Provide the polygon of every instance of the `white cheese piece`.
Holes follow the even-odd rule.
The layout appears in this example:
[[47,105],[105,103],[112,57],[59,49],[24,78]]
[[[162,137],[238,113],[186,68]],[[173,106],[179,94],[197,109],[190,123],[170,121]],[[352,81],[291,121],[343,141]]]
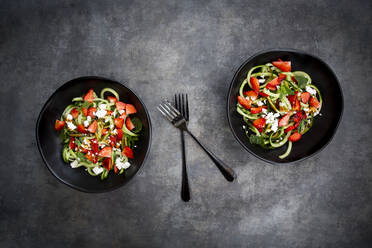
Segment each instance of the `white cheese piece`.
[[316,95],[317,91],[311,87],[310,86],[306,86],[306,91],[308,92],[312,95]]
[[120,110],[118,111],[120,115],[121,115],[126,111],[122,110]]
[[87,116],[87,121],[91,122],[89,121],[91,121],[91,117],[89,116]]
[[94,166],[93,171],[96,175],[98,175],[103,172],[103,168],[101,167],[95,167]]
[[71,114],[67,114],[66,119],[71,121],[73,118]]
[[258,79],[258,81],[260,84],[265,82],[265,79],[263,77],[262,79]]
[[278,130],[278,119],[274,119],[276,120],[272,123],[271,129],[274,133],[275,132]]
[[117,129],[115,129],[112,131],[113,132],[111,133],[116,135],[117,133]]
[[86,120],[83,122],[84,126],[84,127],[88,127],[90,123],[88,122],[90,121]]
[[71,130],[75,130],[76,128],[76,126],[71,122],[67,122],[67,127]]
[[262,113],[267,114],[267,110],[268,109],[264,108],[262,109]]
[[106,110],[106,106],[108,105],[105,104],[100,104],[99,107],[101,110]]
[[257,106],[263,106],[263,102],[262,101],[258,101],[256,102]]
[[275,113],[273,116],[276,118],[277,118],[281,115],[279,113]]
[[96,112],[96,116],[99,118],[102,118],[106,115],[107,111],[105,110],[100,109]]
[[78,162],[79,161],[75,160],[74,161],[70,163],[71,168],[77,168],[78,164]]

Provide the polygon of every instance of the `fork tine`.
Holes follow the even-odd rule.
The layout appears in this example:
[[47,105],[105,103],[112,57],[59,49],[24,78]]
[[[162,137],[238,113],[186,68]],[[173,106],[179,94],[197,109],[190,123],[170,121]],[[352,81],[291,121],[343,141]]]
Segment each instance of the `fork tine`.
[[186,115],[185,113],[186,117],[185,117],[188,122],[189,118],[189,111],[188,100],[188,96],[186,93]]
[[180,97],[182,96],[181,106],[182,110],[182,114],[186,119],[185,115],[185,111],[186,113],[185,108],[185,103],[184,94],[181,94]]
[[181,113],[182,116],[184,116],[183,109],[183,103],[181,99],[181,94],[178,94],[179,106],[179,108],[178,108]]
[[171,112],[168,106],[163,103],[164,104],[161,104],[159,105],[162,110],[171,118],[174,119],[177,115],[175,113]]
[[179,108],[178,105],[179,107],[177,100],[177,94],[175,94],[174,99],[175,106],[178,110]]
[[177,115],[181,115],[181,113],[173,106],[171,106],[173,105],[168,102],[170,101],[166,101],[162,104],[165,105],[167,107],[168,107],[169,110],[177,116]]
[[161,114],[165,117],[170,121],[172,121],[172,117],[171,119],[164,111],[163,113],[163,110],[159,107],[156,108],[161,112]]

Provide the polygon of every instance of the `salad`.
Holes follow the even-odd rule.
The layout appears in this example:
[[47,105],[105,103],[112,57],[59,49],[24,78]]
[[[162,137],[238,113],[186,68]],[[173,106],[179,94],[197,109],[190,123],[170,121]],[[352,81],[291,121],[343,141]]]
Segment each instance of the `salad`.
[[313,84],[310,76],[306,73],[302,71],[295,71],[291,72],[291,62],[279,60],[263,65],[259,65],[251,68],[241,85],[239,91],[237,107],[237,112],[242,116],[245,123],[243,126],[250,143],[258,145],[266,149],[273,149],[281,147],[288,143],[287,148],[285,153],[278,157],[282,160],[290,154],[292,147],[292,143],[300,140],[302,136],[312,127],[313,121],[315,116],[320,115],[320,111],[322,106],[322,98],[319,89]]
[[[141,131],[142,125],[140,119],[134,116],[137,111],[135,107],[131,104],[120,101],[118,93],[114,90],[110,88],[104,88],[100,93],[100,98],[91,88],[86,94],[81,97],[76,97],[72,99],[72,104],[68,105],[63,112],[60,119],[57,119],[55,123],[55,130],[60,131],[60,136],[63,143],[62,157],[65,163],[69,163],[72,168],[85,167],[86,171],[92,176],[99,176],[102,180],[106,178],[111,170],[118,174],[122,174],[125,170],[131,166],[131,161],[134,157],[133,149]],[[106,99],[104,97],[105,93],[109,93]]]

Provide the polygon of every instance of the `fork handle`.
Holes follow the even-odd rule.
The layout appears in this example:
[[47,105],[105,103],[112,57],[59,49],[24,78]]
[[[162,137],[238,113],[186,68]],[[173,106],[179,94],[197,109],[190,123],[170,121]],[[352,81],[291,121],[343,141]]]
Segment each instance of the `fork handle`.
[[190,199],[190,192],[188,179],[186,163],[185,144],[184,134],[184,130],[180,130],[181,135],[182,153],[182,180],[181,193],[181,197],[183,201],[188,202]]
[[236,178],[236,175],[234,171],[216,156],[211,152],[202,144],[199,141],[189,130],[186,130],[186,131],[199,145],[207,154],[212,160],[215,164],[222,174],[226,179],[227,180],[231,182]]

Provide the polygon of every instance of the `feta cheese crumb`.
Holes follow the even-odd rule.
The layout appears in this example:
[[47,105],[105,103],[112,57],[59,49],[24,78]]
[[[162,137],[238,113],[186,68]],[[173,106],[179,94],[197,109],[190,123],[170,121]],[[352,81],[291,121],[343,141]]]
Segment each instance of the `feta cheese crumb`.
[[299,92],[298,91],[297,96],[301,96],[301,93]]
[[317,91],[311,87],[310,86],[306,86],[306,91],[308,92],[312,95],[316,95]]
[[88,127],[90,123],[88,122],[90,121],[86,120],[83,122],[84,126],[84,127]]
[[263,77],[262,79],[258,79],[259,84],[260,83],[264,83],[265,81],[265,79]]
[[105,110],[107,105],[105,104],[100,104],[99,107],[101,110]]
[[71,114],[68,114],[66,117],[66,119],[71,121],[73,118]]
[[67,125],[70,130],[75,130],[76,128],[76,126],[71,122],[67,122]]
[[112,131],[113,132],[111,133],[116,135],[117,133],[117,129],[115,129]]
[[120,169],[124,168],[125,169],[129,168],[131,164],[128,162],[123,163],[123,162],[122,158],[117,158],[115,162],[116,167],[120,170]]
[[124,112],[124,110],[120,110],[118,111],[121,116]]
[[262,101],[258,101],[256,102],[257,106],[263,106],[263,102]]
[[112,123],[110,126],[110,129],[113,129],[114,127],[114,125]]
[[87,120],[90,122],[91,121],[91,117],[89,116],[87,116]]
[[70,163],[71,168],[77,168],[78,166],[78,162],[79,161],[75,160],[74,161]]
[[275,113],[273,116],[276,118],[277,118],[281,115],[279,113]]
[[103,172],[103,168],[101,167],[95,167],[94,166],[93,171],[96,175],[98,175]]
[[267,110],[268,109],[264,108],[262,109],[262,113],[267,114]]
[[275,132],[278,130],[278,119],[275,119],[273,123],[272,124],[271,129],[274,133]]
[[105,110],[100,109],[96,112],[96,116],[99,118],[102,118],[106,115],[107,111]]

